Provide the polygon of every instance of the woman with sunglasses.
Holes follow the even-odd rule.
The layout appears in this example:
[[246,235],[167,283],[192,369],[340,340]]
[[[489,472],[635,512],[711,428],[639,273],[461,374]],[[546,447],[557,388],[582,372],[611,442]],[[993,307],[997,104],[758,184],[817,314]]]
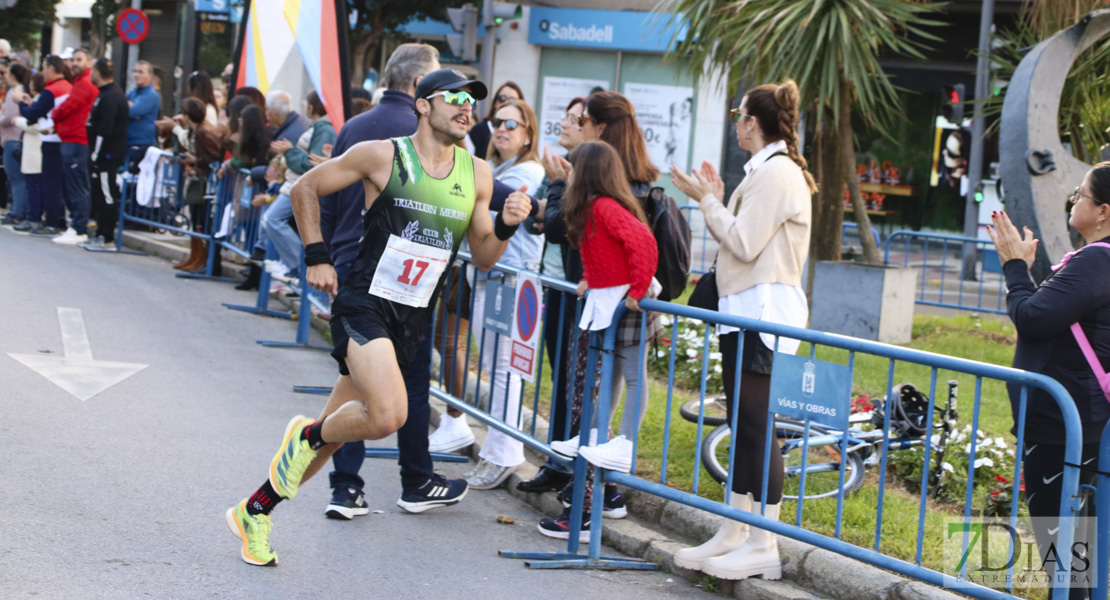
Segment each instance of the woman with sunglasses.
[[[519,100],[510,100],[499,108],[490,122],[494,129],[486,154],[495,179],[517,189],[533,190],[539,187],[544,175],[537,148],[539,138],[536,114],[528,104]],[[473,317],[471,321],[477,339],[482,345],[483,371],[494,374],[489,409],[490,414],[515,427],[519,427],[522,380],[518,375],[509,373],[512,343],[505,337],[498,340],[495,332],[483,328],[487,281],[502,279],[497,272],[477,273],[477,281],[474,291]],[[497,488],[524,460],[523,443],[491,427],[482,447],[477,465],[464,476],[471,488],[481,490]],[[521,227],[515,232],[499,262],[505,265],[538,272],[544,238]],[[445,421],[451,417],[455,427],[466,427],[465,416],[448,413]],[[505,285],[513,286],[514,282],[509,278]]]
[[[612,420],[623,391],[629,390],[619,430],[606,444],[591,448],[587,461],[627,473],[631,467],[634,437],[647,411],[648,395],[646,364],[640,364],[641,316],[648,318],[647,341],[654,339],[661,329],[657,315],[630,310],[620,319],[617,340],[619,352],[614,361],[611,413],[604,419],[596,419],[607,427]],[[582,133],[582,142],[605,141],[618,152],[623,170],[611,175],[624,178],[644,211],[653,182],[658,178],[659,171],[650,161],[642,132],[636,120],[634,107],[626,97],[616,92],[600,91],[590,95],[577,121]],[[567,223],[564,214],[564,195],[571,166],[567,160],[545,151],[544,161],[550,183],[544,228],[547,241],[561,244],[564,269],[568,281],[581,282],[585,280],[581,254],[569,244]],[[584,377],[578,374],[570,385],[571,431],[575,436],[568,440],[552,442],[551,448],[568,457],[576,457],[579,451],[581,409],[584,398]],[[623,518],[628,514],[623,499],[616,485],[608,484],[604,489],[603,518]],[[577,345],[567,339],[567,361],[573,361],[574,374],[586,373],[588,355],[588,335],[579,335]],[[558,518],[540,521],[540,534],[558,539],[567,539],[570,519],[569,507]],[[588,477],[585,490],[586,506],[590,506],[592,494],[592,477]],[[569,483],[559,494],[568,506],[573,490]],[[588,537],[589,514],[583,520],[582,537]],[[580,285],[579,293],[584,294],[586,289]],[[589,446],[595,437],[591,433]]]
[[497,111],[508,103],[515,100],[520,101],[524,100],[523,90],[514,81],[505,81],[490,101],[490,109],[486,117],[472,127],[465,141],[465,146],[468,151],[479,158],[486,159],[490,141],[495,129],[491,122],[496,115]]
[[[740,147],[753,155],[744,167],[747,176],[724,204],[724,183],[709,162],[689,175],[672,165],[673,183],[699,205],[710,233],[720,244],[716,265],[720,312],[796,327],[806,327],[809,309],[802,285],[802,275],[808,252],[811,229],[811,197],[817,187],[799,150],[797,133],[799,93],[793,80],[780,85],[768,84],[751,89],[731,113]],[[734,398],[740,330],[722,325],[717,328],[722,356],[723,383],[731,423],[734,411],[739,409],[735,439],[737,460],[733,468],[733,484],[729,500],[730,506],[778,521],[784,474],[777,439],[772,443],[766,497],[762,497],[765,440],[773,351],[796,353],[799,341],[751,331],[743,332],[739,398]],[[674,557],[677,565],[729,580],[760,576],[766,579],[779,579],[782,573],[775,534],[726,519],[717,534],[703,545],[679,551]]]
[[[1061,383],[1076,405],[1082,426],[1082,465],[1093,466],[1097,458],[1101,434],[1110,416],[1110,381],[1099,382],[1110,363],[1110,178],[1110,162],[1101,162],[1091,168],[1069,199],[1070,215],[1068,222],[1087,242],[1080,250],[1066,255],[1039,287],[1028,276],[1037,252],[1038,241],[1027,226],[1022,236],[1004,211],[994,213],[988,232],[996,246],[1006,280],[1008,313],[1018,331],[1013,367],[1046,375]],[[1061,514],[1060,500],[1067,438],[1060,409],[1047,392],[1008,383],[1015,435],[1023,394],[1027,402],[1024,437],[1023,470],[1029,514],[1033,517],[1054,517]],[[1056,540],[1055,519],[1033,519],[1034,534],[1043,560]],[[1096,473],[1093,469],[1081,469],[1080,484],[1094,485]],[[1093,542],[1093,531],[1077,528],[1075,543]],[[1080,516],[1091,516],[1092,500],[1088,497]],[[1087,596],[1085,587],[1072,588],[1072,598]],[[1072,568],[1081,571],[1082,561],[1073,559]]]

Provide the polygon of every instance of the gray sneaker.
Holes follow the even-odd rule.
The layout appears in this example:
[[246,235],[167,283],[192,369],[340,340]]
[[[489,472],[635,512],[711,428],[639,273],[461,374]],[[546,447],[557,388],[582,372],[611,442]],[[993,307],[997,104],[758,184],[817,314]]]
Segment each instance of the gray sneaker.
[[79,247],[86,248],[99,249],[105,247],[105,242],[103,237],[99,235],[91,238],[84,242],[81,242],[77,244]]
[[516,468],[514,467],[502,467],[492,463],[482,458],[477,466],[473,475],[466,478],[470,488],[481,490],[487,490],[496,488],[502,485]]

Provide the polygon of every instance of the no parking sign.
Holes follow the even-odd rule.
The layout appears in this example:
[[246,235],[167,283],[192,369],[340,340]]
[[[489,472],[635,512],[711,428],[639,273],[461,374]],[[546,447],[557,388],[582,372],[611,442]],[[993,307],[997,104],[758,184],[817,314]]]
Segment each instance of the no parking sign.
[[534,382],[534,375],[538,353],[541,306],[541,287],[537,276],[522,274],[517,277],[514,306],[515,312],[513,320],[510,370],[530,382]]
[[130,44],[137,44],[142,42],[147,36],[149,32],[149,21],[147,17],[141,10],[130,8],[123,11],[117,16],[116,23],[116,31],[123,42]]

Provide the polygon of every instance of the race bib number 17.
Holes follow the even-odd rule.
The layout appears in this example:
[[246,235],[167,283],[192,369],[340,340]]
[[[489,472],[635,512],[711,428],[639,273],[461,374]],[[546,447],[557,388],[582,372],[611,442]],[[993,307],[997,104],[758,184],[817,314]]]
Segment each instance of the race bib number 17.
[[446,268],[451,255],[450,251],[407,240],[391,234],[385,250],[379,261],[370,289],[369,293],[387,300],[414,307],[427,307],[440,277]]

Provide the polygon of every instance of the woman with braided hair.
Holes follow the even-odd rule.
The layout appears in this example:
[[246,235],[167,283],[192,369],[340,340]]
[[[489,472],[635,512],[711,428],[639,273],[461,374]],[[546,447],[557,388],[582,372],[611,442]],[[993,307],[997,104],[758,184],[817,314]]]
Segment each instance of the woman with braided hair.
[[[797,146],[799,92],[795,83],[789,79],[782,84],[762,85],[747,92],[738,108],[730,110],[740,147],[753,155],[744,167],[746,176],[724,205],[724,183],[709,162],[689,175],[672,165],[673,183],[698,204],[710,232],[720,244],[716,266],[719,312],[802,328],[808,321],[808,306],[802,286],[802,273],[808,252],[811,227],[811,197],[817,187]],[[772,441],[766,498],[761,495],[773,351],[796,353],[799,341],[718,325],[724,382],[730,422],[738,409],[735,456],[745,458],[733,465],[733,485],[728,503],[733,507],[777,520],[782,496],[783,466],[777,439]],[[782,577],[776,537],[770,532],[727,519],[714,537],[701,546],[678,551],[674,563],[724,579],[740,579],[757,576],[772,580]],[[743,335],[739,397],[733,399],[739,336]]]

